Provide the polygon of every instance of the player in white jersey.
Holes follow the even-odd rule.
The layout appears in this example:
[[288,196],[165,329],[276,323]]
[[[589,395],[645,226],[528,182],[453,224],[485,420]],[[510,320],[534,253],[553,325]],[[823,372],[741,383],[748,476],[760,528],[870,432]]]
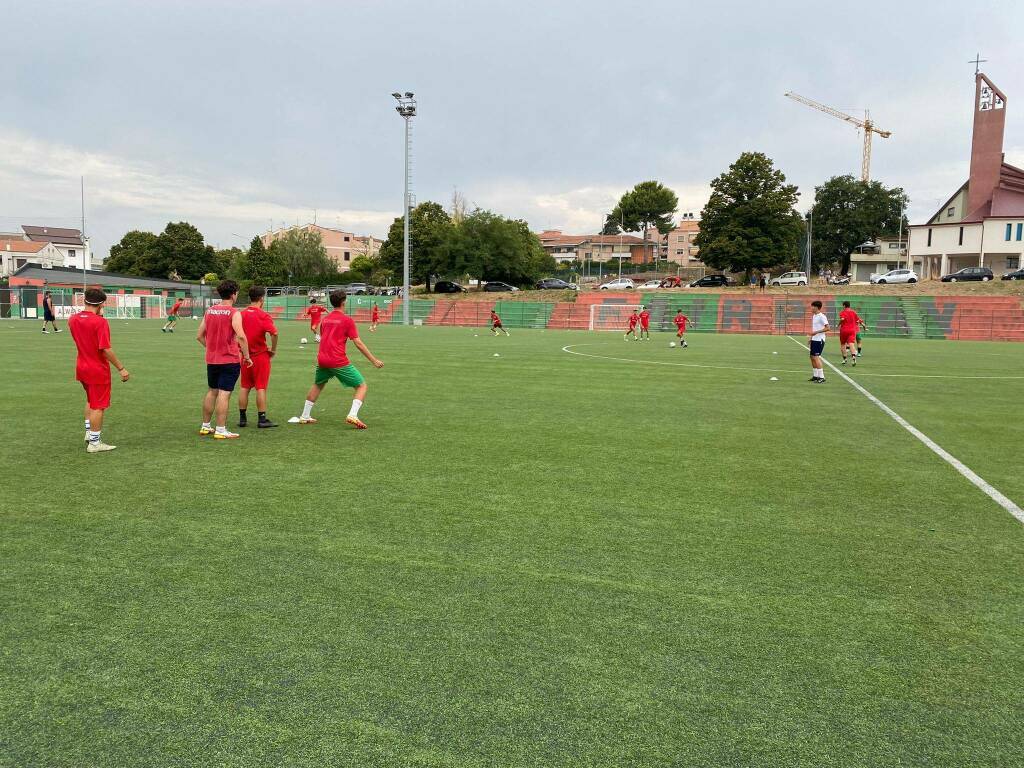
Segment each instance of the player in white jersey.
[[809,346],[812,371],[811,383],[825,383],[825,378],[821,356],[823,352],[828,331],[830,330],[828,319],[822,310],[822,301],[815,300],[811,303],[812,311],[811,321],[812,329]]

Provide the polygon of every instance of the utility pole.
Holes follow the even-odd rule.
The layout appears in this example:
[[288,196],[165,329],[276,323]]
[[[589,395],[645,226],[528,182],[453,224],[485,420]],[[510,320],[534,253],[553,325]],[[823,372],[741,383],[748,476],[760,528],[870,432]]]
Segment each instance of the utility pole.
[[409,301],[410,297],[410,233],[411,229],[410,214],[411,193],[410,184],[411,119],[417,115],[417,105],[413,93],[408,91],[403,94],[395,91],[392,95],[398,102],[396,110],[405,121],[404,144],[404,192],[403,209],[404,221],[403,244],[403,325],[410,325]]
[[84,191],[84,176],[80,176],[81,221],[81,235],[83,247],[82,256],[83,292],[85,291],[87,282],[86,255],[88,248],[88,242],[86,236],[86,223],[85,214]]

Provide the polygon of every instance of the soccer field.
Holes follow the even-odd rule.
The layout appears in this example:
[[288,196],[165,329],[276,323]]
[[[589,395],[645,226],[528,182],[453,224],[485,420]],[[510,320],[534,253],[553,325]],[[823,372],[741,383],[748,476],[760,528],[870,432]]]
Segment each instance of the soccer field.
[[[623,342],[621,334],[514,330],[510,338],[492,338],[487,329],[386,326],[362,337],[387,366],[378,372],[350,348],[369,385],[362,433],[343,424],[351,395],[331,383],[314,411],[319,425],[289,425],[310,385],[316,348],[298,345],[309,326],[286,322],[270,385],[270,416],[282,426],[216,442],[197,435],[206,372],[192,320],[165,336],[154,321],[112,322],[113,345],[133,378],[115,385],[103,436],[117,451],[87,456],[71,334],[42,336],[36,323],[0,322],[3,495],[0,544],[0,766],[1011,766],[1024,758],[1024,525],[832,370],[825,386],[810,385],[806,350],[787,337],[692,334],[688,350],[671,349],[667,332],[648,342]],[[861,364],[847,374],[1013,502],[1024,505],[1019,401],[1024,378],[1024,345],[869,339]],[[825,357],[838,364],[838,343],[830,339]]]

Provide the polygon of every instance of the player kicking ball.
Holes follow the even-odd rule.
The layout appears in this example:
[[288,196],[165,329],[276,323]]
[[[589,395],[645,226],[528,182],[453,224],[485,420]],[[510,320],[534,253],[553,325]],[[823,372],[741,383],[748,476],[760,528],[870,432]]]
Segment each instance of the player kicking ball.
[[490,314],[492,325],[491,331],[493,336],[497,336],[499,331],[503,332],[506,336],[510,336],[509,332],[503,328],[502,322],[498,314],[492,309]]
[[637,340],[636,328],[639,322],[639,317],[638,310],[634,309],[628,319],[628,327],[627,331],[624,335],[624,340],[628,340],[631,335],[633,340]]
[[179,318],[179,313],[183,304],[183,299],[177,297],[168,315],[167,321],[161,329],[162,332],[167,333],[173,333],[177,322]]
[[350,362],[346,353],[346,345],[349,339],[375,368],[383,368],[384,363],[372,354],[359,337],[355,322],[344,310],[346,295],[343,290],[334,290],[328,296],[333,310],[324,317],[319,325],[321,338],[318,354],[314,383],[308,393],[301,416],[289,419],[289,423],[314,424],[318,421],[311,416],[312,409],[327,383],[332,379],[337,379],[342,385],[356,390],[346,422],[357,429],[366,429],[367,425],[359,419],[358,414],[365,400],[367,386],[362,375]]
[[839,315],[839,330],[842,359],[841,364],[845,365],[847,361],[847,352],[850,352],[852,366],[856,366],[858,357],[860,356],[859,349],[860,329],[868,330],[863,321],[855,311],[851,309],[849,300],[842,303],[843,309]]
[[676,336],[679,341],[679,348],[684,348],[688,346],[685,337],[686,328],[689,321],[689,319],[680,308],[673,320],[673,322],[677,328],[677,332]]
[[319,343],[321,339],[320,330],[321,317],[327,311],[326,308],[318,304],[316,298],[310,298],[310,304],[307,308],[306,313],[310,320],[310,329],[314,334],[315,341]]
[[811,320],[812,329],[809,346],[812,371],[811,383],[826,383],[823,369],[822,356],[829,327],[828,319],[822,310],[822,301],[816,300],[811,303],[813,313]]
[[111,385],[110,364],[117,369],[123,382],[127,382],[130,376],[111,348],[109,324],[102,316],[102,307],[106,300],[106,295],[100,288],[89,288],[84,292],[85,309],[69,318],[69,329],[77,348],[76,378],[82,385],[86,393],[85,422],[85,440],[88,454],[112,451],[117,447],[102,442],[101,435],[105,411],[110,405]]
[[640,330],[640,340],[650,340],[649,328],[650,322],[650,311],[644,306],[639,314]]

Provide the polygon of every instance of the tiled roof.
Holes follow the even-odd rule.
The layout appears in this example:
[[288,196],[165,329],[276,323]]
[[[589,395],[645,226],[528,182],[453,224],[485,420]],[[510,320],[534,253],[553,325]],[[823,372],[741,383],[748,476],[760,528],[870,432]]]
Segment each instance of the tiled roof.
[[84,245],[80,230],[68,228],[49,227],[24,225],[21,227],[30,240],[37,242],[52,242],[62,244]]
[[0,251],[24,253],[37,253],[45,248],[49,244],[45,241],[41,242],[34,242],[17,239],[0,239]]
[[[94,270],[88,270],[86,274],[90,282],[95,282],[107,286],[191,289],[198,289],[199,285],[195,283],[139,277]],[[18,270],[13,276],[28,279],[45,279],[52,284],[80,284],[82,279],[82,270],[60,267],[44,268],[34,264],[28,264]]]

